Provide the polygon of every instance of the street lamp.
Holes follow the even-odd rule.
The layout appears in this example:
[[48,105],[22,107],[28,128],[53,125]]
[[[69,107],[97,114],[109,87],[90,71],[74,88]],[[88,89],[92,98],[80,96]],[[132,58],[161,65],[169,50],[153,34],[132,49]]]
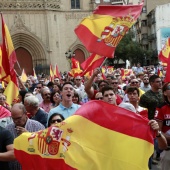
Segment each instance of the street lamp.
[[66,58],[70,60],[71,58],[75,56],[75,52],[73,52],[70,50],[65,53]]

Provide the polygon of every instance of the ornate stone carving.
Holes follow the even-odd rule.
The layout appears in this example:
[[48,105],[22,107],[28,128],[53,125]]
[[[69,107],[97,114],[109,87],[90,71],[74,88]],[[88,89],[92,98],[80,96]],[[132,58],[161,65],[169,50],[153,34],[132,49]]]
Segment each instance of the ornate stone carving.
[[14,16],[14,24],[11,28],[10,30],[13,32],[20,30],[29,31],[30,31],[25,25],[25,21],[22,15],[20,14],[18,14]]
[[47,10],[60,10],[61,0],[1,0],[0,3],[0,10],[5,10],[10,9],[10,10],[14,9],[14,10],[18,9],[27,10],[44,10],[42,9]]

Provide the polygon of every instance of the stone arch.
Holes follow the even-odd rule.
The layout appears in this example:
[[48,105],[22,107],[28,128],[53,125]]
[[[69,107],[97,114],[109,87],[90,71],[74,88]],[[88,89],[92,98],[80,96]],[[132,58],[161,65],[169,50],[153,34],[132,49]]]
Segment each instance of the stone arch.
[[41,41],[34,35],[29,33],[21,32],[17,33],[15,33],[11,36],[12,38],[15,49],[19,48],[21,47],[25,49],[30,53],[32,57],[33,65],[34,69],[37,65],[47,65],[48,63],[46,56],[46,53],[45,48]]

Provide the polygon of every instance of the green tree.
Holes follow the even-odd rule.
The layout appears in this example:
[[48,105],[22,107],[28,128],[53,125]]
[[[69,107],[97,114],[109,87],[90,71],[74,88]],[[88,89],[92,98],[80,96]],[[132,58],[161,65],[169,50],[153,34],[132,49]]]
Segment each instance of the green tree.
[[[148,51],[143,49],[138,42],[136,42],[132,40],[133,36],[133,34],[132,32],[128,32],[123,38],[118,45],[115,52],[115,57],[112,59],[108,59],[107,64],[112,65],[114,65],[114,62],[115,60],[118,61],[121,59],[125,62],[127,60],[129,60],[130,61],[132,65],[139,62],[145,65],[146,65],[146,56],[148,59],[151,55],[152,57],[152,51]],[[116,65],[115,66],[116,68]]]

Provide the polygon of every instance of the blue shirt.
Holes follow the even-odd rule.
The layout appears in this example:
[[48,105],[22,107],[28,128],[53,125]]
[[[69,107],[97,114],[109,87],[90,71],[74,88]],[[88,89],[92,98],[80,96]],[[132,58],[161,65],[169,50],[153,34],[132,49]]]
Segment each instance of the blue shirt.
[[58,113],[63,115],[65,119],[72,115],[76,112],[76,109],[77,111],[79,107],[80,109],[80,105],[72,103],[71,107],[68,108],[62,105],[62,104],[61,102],[58,106],[50,110],[50,112],[48,114],[47,125],[49,120],[49,119],[54,113]]

